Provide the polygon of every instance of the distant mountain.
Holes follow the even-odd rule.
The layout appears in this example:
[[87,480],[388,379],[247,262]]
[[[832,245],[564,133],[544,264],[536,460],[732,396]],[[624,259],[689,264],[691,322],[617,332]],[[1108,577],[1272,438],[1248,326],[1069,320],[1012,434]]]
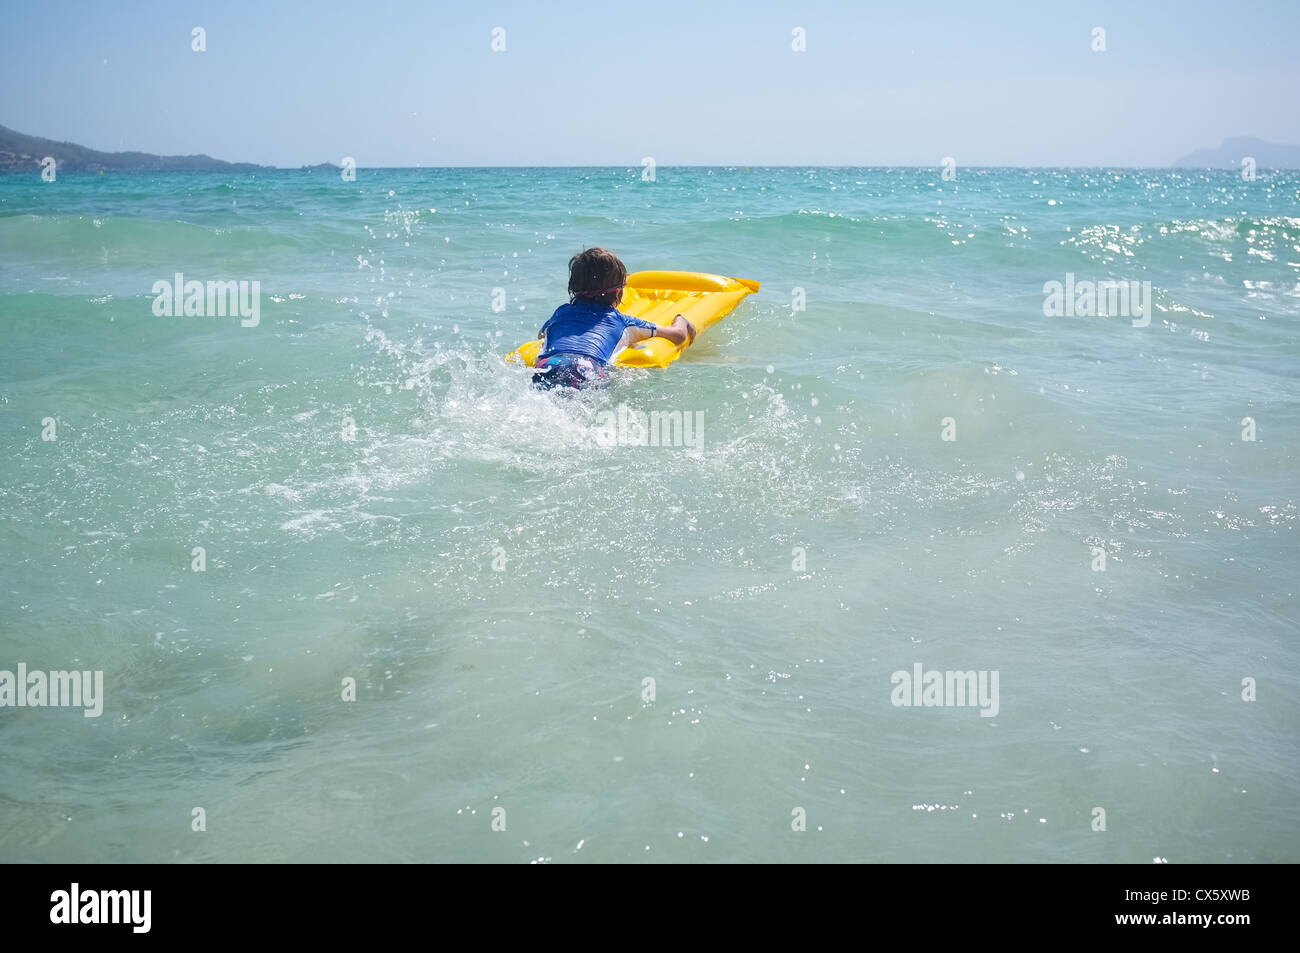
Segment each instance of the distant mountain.
[[1173,163],[1174,168],[1222,168],[1241,169],[1243,157],[1254,158],[1257,168],[1270,169],[1300,169],[1300,146],[1275,144],[1250,137],[1234,137],[1225,140],[1217,149],[1195,151]]
[[53,156],[57,171],[214,171],[248,172],[267,171],[274,167],[245,163],[231,163],[203,155],[179,156],[161,156],[139,152],[106,153],[75,144],[26,135],[0,125],[0,171],[22,171],[39,172],[42,159]]

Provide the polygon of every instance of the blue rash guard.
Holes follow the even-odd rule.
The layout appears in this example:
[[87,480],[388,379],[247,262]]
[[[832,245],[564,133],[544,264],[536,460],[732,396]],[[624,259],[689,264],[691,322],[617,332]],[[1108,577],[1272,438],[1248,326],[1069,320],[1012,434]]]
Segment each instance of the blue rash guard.
[[538,354],[538,360],[559,354],[583,355],[603,364],[609,364],[622,342],[625,331],[631,326],[648,330],[660,330],[660,325],[623,314],[613,307],[598,302],[579,299],[572,303],[559,307],[541,329],[541,334],[544,338],[544,349]]

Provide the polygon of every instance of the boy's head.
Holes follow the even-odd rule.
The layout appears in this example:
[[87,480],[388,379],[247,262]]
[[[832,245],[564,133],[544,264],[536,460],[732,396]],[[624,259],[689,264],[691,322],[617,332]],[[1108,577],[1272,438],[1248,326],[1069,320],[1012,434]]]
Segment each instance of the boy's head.
[[627,275],[626,267],[616,255],[604,248],[595,247],[587,249],[572,257],[569,263],[570,276],[568,286],[571,301],[583,300],[596,302],[612,307],[617,305],[621,298]]

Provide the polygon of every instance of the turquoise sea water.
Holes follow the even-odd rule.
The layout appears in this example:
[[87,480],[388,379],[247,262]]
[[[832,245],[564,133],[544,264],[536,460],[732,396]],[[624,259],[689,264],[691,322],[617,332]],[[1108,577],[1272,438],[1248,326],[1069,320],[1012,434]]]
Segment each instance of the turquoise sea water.
[[[1297,468],[1300,445],[1300,175],[1148,170],[960,170],[954,182],[929,169],[659,169],[652,183],[637,169],[363,170],[352,183],[324,174],[0,176],[0,668],[103,670],[105,711],[0,707],[0,859],[11,861],[1222,861],[1300,861]],[[764,286],[667,371],[625,371],[612,391],[571,400],[532,391],[526,371],[501,362],[563,301],[568,256],[592,243],[613,248],[631,269],[699,270],[758,280]],[[1150,281],[1156,307],[1148,327],[1124,317],[1045,317],[1043,284],[1067,279]],[[156,317],[152,287],[181,271],[187,279],[260,281],[260,324],[228,316]],[[923,669],[998,672],[998,710],[893,705],[893,672]],[[593,421],[620,403],[638,410],[702,414],[701,447],[603,446]]]

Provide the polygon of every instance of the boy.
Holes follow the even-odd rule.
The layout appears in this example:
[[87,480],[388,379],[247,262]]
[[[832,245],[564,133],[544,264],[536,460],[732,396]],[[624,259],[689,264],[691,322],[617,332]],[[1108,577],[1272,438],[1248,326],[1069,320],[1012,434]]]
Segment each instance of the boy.
[[613,253],[603,248],[588,248],[570,259],[568,289],[571,302],[557,309],[538,332],[542,343],[532,383],[544,388],[561,387],[579,388],[608,380],[610,363],[619,350],[648,337],[661,337],[675,344],[694,341],[696,330],[680,313],[668,327],[623,314],[616,309],[622,297],[627,275],[626,267]]

